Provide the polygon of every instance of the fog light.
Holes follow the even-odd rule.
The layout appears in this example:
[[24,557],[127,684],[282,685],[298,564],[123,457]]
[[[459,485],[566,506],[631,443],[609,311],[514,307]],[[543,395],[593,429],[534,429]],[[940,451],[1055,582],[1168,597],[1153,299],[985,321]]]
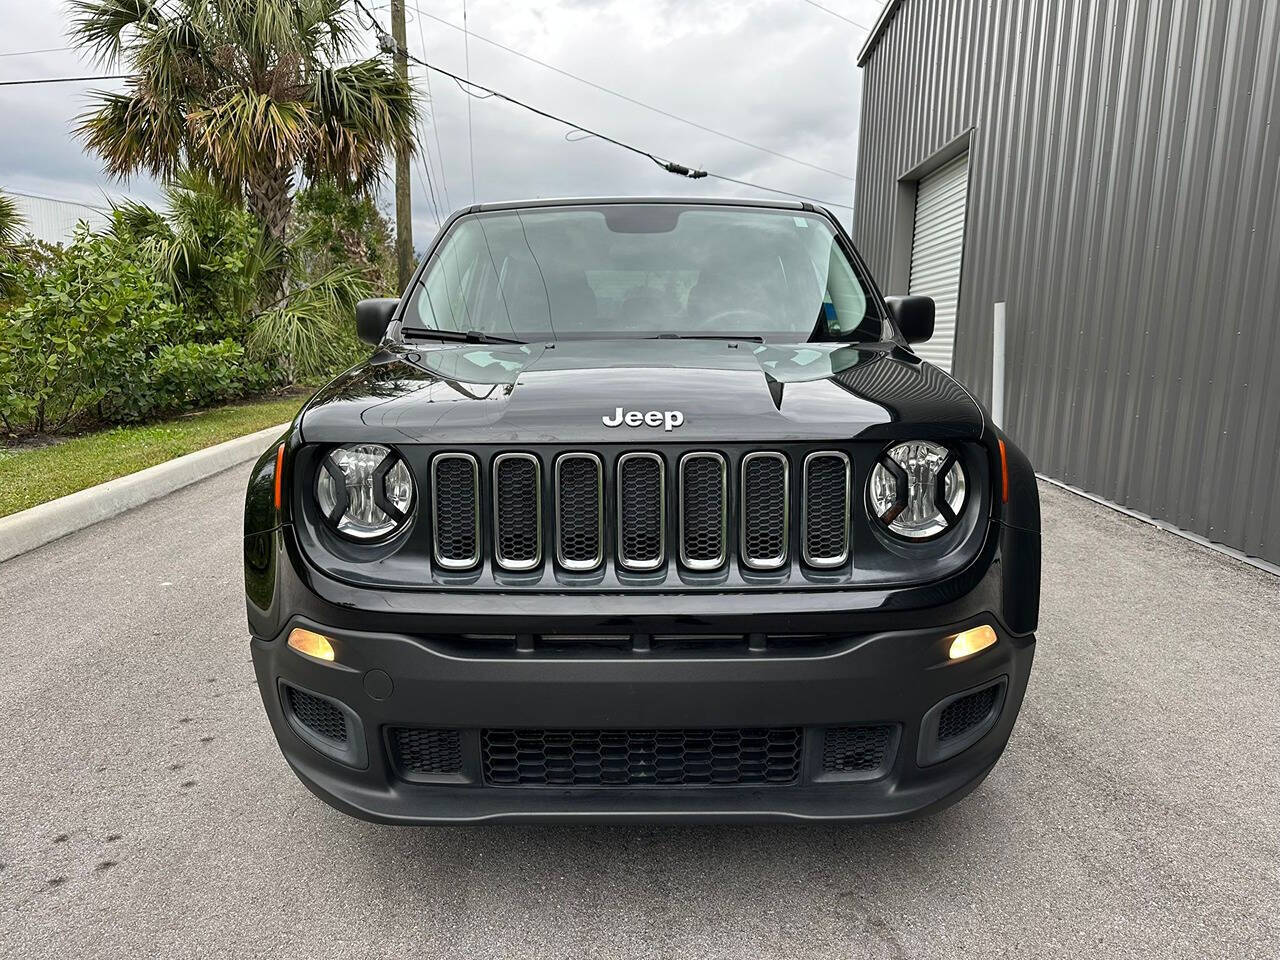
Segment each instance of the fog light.
[[329,638],[310,630],[300,628],[296,628],[291,631],[287,642],[289,647],[305,655],[321,660],[331,662],[335,660],[335,653]]
[[997,636],[992,626],[984,625],[961,632],[952,638],[949,650],[949,658],[953,660],[970,656],[991,646],[997,642]]

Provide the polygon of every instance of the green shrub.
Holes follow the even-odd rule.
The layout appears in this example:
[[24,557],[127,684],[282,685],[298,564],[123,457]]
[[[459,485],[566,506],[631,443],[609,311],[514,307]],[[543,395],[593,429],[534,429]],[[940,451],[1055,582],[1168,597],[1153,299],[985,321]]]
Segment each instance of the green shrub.
[[214,343],[184,343],[162,347],[148,365],[151,412],[194,409],[228,401],[252,392],[259,392],[271,385],[272,378],[264,365],[247,361],[244,347],[230,338]]

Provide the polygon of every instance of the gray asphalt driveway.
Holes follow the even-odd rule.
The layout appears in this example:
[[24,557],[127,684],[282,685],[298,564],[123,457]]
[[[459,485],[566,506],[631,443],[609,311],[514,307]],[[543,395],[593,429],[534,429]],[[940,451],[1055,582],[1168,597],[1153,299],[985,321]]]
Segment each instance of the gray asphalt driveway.
[[353,821],[319,803],[296,781],[277,752],[253,685],[239,579],[239,512],[245,472],[238,469],[0,566],[0,674],[4,693],[0,750],[0,952],[4,957],[628,957],[1278,957],[1280,949],[1280,580],[1046,487],[1045,595],[1037,660],[1023,714],[1005,757],[974,795],[931,820],[883,826],[386,828]]

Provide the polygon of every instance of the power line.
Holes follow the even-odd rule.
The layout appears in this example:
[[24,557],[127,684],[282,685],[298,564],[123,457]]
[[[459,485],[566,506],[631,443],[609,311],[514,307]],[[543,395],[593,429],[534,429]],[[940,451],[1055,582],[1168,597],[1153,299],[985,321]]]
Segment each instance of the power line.
[[[436,156],[440,174],[440,182],[445,204],[451,213],[452,206],[447,187],[447,179],[436,114],[436,108],[431,89],[430,78],[430,70],[425,75],[428,102],[430,106],[430,121],[436,145]],[[428,56],[428,52],[421,18],[417,18],[417,25],[424,58]],[[414,12],[420,12],[415,5]]]
[[[782,159],[853,182],[853,178],[844,173],[766,147],[673,113],[607,87],[474,32],[470,32],[470,37],[495,47],[522,59],[634,105],[716,136]],[[409,7],[417,14],[460,32],[465,29],[446,19],[427,12],[410,2]]]
[[34,50],[14,51],[0,53],[0,58],[60,52],[70,51],[76,48],[69,46],[55,48],[47,48]]
[[[711,177],[756,189],[830,206],[852,209],[852,205],[823,200],[810,196],[688,167],[675,161],[665,159],[632,144],[612,137],[539,108],[497,90],[466,79],[417,57],[406,50],[405,55],[411,60],[428,70],[447,76],[462,88],[473,87],[545,118],[583,132],[647,159],[668,172],[690,179]],[[384,53],[396,53],[394,40],[384,31],[361,0],[355,0],[357,7],[363,11],[377,33],[380,47]]]
[[851,25],[870,33],[872,28],[851,19],[839,13],[812,0],[801,0],[809,5]]
[[97,75],[93,76],[87,76],[33,79],[0,81],[0,86],[5,86],[85,82],[104,80],[128,79],[133,75]]

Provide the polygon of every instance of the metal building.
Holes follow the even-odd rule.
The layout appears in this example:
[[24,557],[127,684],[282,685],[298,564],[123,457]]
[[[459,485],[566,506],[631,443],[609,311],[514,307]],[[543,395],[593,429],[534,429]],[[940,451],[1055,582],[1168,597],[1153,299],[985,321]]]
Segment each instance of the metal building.
[[1005,425],[1044,475],[1262,560],[1280,564],[1280,2],[1251,0],[889,0],[858,58],[865,72],[853,235],[887,292],[929,293],[938,299],[938,338],[921,350],[990,402],[993,303],[1007,300]]

